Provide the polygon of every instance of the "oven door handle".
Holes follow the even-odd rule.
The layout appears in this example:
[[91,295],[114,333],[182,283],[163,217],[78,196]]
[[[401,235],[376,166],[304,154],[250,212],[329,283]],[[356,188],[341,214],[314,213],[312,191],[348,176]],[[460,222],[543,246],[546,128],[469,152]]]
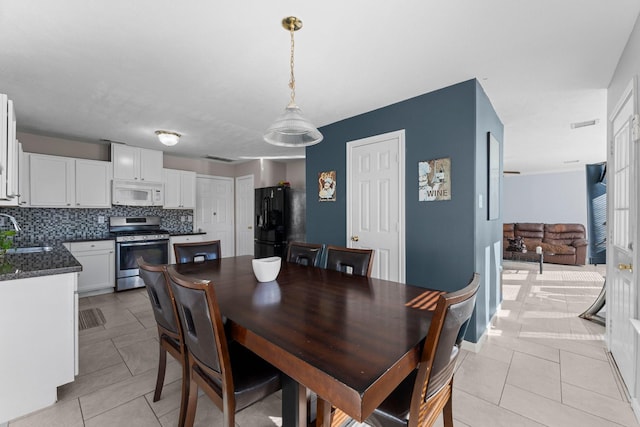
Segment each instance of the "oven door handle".
[[127,242],[118,242],[117,244],[121,246],[121,247],[142,246],[155,245],[164,244],[168,244],[169,240],[157,240],[153,241],[149,241]]

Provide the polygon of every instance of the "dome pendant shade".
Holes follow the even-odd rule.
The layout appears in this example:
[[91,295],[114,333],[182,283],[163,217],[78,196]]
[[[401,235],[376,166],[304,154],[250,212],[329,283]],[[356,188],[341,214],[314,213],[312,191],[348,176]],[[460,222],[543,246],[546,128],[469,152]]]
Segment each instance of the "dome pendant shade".
[[290,76],[289,87],[291,90],[291,96],[289,104],[284,111],[266,131],[263,136],[264,140],[272,145],[288,147],[304,147],[316,144],[323,140],[323,136],[311,122],[302,116],[302,112],[295,102],[294,50],[294,32],[302,29],[302,21],[294,16],[289,16],[282,20],[282,27],[290,32],[291,47],[290,54]]
[[278,117],[272,125],[267,130],[264,135],[264,140],[273,145],[288,147],[302,147],[314,145],[322,141],[324,137],[313,124],[303,117],[301,109],[296,104],[289,104],[286,108],[284,113]]

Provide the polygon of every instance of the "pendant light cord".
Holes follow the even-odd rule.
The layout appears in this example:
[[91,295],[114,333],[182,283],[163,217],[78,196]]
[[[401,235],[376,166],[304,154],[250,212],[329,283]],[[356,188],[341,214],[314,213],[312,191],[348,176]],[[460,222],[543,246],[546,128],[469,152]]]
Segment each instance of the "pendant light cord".
[[294,65],[294,26],[295,25],[291,24],[290,29],[291,44],[290,59],[290,79],[289,86],[291,90],[291,94],[290,105],[295,105],[295,88]]

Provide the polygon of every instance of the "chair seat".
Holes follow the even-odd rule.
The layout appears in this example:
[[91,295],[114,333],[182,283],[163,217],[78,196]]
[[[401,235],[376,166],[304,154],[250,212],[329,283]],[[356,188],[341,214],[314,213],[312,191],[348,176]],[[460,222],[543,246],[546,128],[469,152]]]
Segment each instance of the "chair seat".
[[[229,341],[228,346],[234,384],[234,395],[236,403],[236,411],[240,411],[255,402],[277,391],[281,388],[280,374],[278,370],[258,356],[235,341]],[[221,386],[217,380],[210,377],[202,370],[195,366],[194,368],[202,378],[207,380],[208,384],[213,388],[220,390]]]
[[407,427],[407,418],[410,408],[410,402],[406,396],[411,396],[417,375],[417,370],[414,370],[374,411],[368,418],[366,422],[375,427]]

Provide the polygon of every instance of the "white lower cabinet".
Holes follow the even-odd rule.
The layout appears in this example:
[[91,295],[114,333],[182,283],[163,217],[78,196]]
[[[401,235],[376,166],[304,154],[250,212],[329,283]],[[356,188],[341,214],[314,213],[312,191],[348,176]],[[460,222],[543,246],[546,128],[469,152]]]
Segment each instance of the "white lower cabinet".
[[77,308],[75,296],[75,288],[77,281],[77,273],[69,273],[2,281],[0,288],[0,340],[3,344],[0,360],[0,424],[51,405],[57,401],[57,387],[74,381],[74,377],[77,373]]
[[115,286],[115,244],[113,240],[106,240],[102,241],[72,242],[65,243],[65,247],[69,250],[82,266],[82,270],[79,274],[78,285],[78,292],[81,297],[93,294],[112,292]]
[[200,235],[192,235],[174,236],[170,237],[169,260],[169,264],[176,264],[175,253],[173,246],[176,242],[177,243],[201,242],[206,240],[206,234],[202,234]]

